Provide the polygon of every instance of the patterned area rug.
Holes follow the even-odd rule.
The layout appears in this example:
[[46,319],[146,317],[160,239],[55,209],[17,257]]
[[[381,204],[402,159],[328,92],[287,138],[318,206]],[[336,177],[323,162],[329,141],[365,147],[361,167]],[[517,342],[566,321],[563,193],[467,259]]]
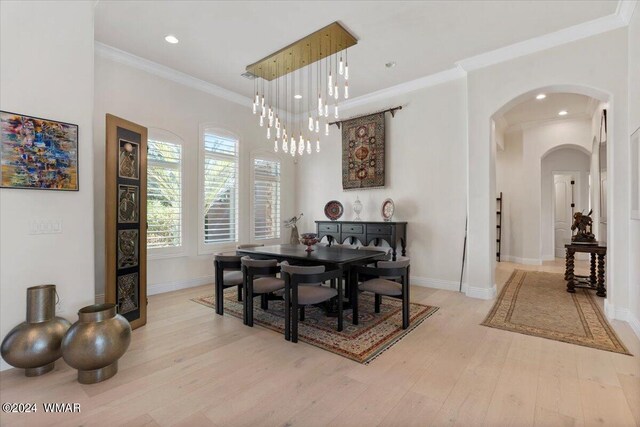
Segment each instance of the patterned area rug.
[[[402,314],[401,301],[393,298],[382,297],[381,313],[374,313],[374,296],[363,292],[359,297],[359,325],[352,325],[352,310],[344,310],[344,331],[337,332],[337,317],[327,317],[322,309],[314,306],[307,306],[305,310],[305,321],[299,322],[298,331],[300,340],[366,365],[396,343],[439,309],[435,307],[416,303],[410,303],[410,326],[407,330],[402,330]],[[259,298],[254,305],[254,323],[278,332],[284,336],[284,301],[269,301],[269,311],[260,309]],[[234,287],[225,290],[224,312],[242,319],[242,303],[237,301],[237,293]],[[191,299],[208,307],[214,308],[215,304],[214,294]]]
[[566,283],[562,274],[554,273],[516,270],[505,285],[492,309],[482,325],[598,349],[631,355],[616,334],[596,302],[593,291],[578,288],[574,294],[566,293]]

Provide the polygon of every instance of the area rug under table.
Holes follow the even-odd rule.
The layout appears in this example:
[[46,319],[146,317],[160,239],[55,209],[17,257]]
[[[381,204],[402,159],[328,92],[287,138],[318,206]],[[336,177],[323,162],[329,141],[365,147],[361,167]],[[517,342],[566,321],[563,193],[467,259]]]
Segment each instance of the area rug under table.
[[[419,325],[427,318],[437,311],[439,308],[416,303],[410,303],[410,326],[406,330],[402,330],[402,308],[400,300],[383,297],[380,313],[374,313],[374,296],[364,293],[359,296],[359,325],[352,325],[352,310],[344,310],[344,328],[342,332],[337,332],[337,318],[326,316],[323,309],[313,306],[307,306],[305,310],[305,321],[299,322],[298,335],[300,340],[364,364],[368,363],[396,343]],[[262,310],[257,299],[254,305],[254,323],[281,333],[284,341],[284,301],[270,301],[268,311]],[[237,293],[234,288],[228,288],[225,293],[224,314],[242,318],[243,304],[237,301]],[[206,295],[191,300],[211,308],[215,307],[215,295]]]
[[606,319],[596,300],[592,290],[577,288],[575,293],[566,293],[566,282],[562,274],[543,272],[516,270],[505,285],[492,309],[482,325],[598,349],[625,354],[630,354]]

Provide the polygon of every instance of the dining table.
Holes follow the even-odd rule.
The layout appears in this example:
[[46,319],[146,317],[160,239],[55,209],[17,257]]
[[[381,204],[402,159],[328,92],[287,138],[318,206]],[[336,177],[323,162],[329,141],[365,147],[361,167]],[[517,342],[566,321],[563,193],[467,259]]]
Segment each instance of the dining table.
[[306,245],[284,244],[263,246],[236,249],[237,255],[248,256],[254,259],[275,259],[280,262],[286,261],[293,265],[324,265],[327,270],[342,269],[344,273],[347,302],[345,300],[344,309],[353,308],[353,324],[358,325],[358,309],[357,304],[351,304],[352,300],[357,302],[357,298],[353,298],[353,292],[357,292],[357,285],[355,276],[351,270],[352,266],[366,265],[376,261],[386,259],[386,254],[380,251],[320,245],[312,246],[313,251],[307,251]]

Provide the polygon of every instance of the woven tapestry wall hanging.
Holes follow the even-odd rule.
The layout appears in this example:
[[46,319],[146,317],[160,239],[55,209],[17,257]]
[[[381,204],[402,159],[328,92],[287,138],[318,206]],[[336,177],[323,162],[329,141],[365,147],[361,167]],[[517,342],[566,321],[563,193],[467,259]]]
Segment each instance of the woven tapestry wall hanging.
[[342,122],[342,181],[344,190],[383,187],[385,183],[385,114],[383,112],[347,120]]

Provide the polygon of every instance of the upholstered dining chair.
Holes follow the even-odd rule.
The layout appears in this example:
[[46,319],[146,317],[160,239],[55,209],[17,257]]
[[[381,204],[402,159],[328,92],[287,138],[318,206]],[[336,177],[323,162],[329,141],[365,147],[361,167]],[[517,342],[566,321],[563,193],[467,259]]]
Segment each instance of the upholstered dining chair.
[[393,261],[377,261],[376,267],[364,266],[358,266],[351,268],[357,284],[362,276],[365,279],[358,287],[354,286],[351,290],[351,294],[353,310],[353,323],[358,325],[358,290],[371,292],[374,293],[374,313],[380,313],[381,297],[385,296],[402,299],[402,326],[404,330],[409,327],[409,303],[410,293],[409,289],[410,259],[405,257],[404,259]]
[[[326,272],[324,266],[298,266],[290,265],[285,260],[281,265],[281,273],[285,282],[284,300],[285,310],[285,339],[296,343],[298,339],[298,310],[300,310],[300,321],[304,321],[304,306],[316,304],[328,301],[337,296],[338,313],[337,322],[337,331],[343,331],[343,289],[342,285],[343,269],[337,269]],[[337,282],[337,288],[322,286],[325,281]]]
[[214,255],[215,289],[215,309],[217,314],[223,315],[224,289],[229,287],[238,286],[238,301],[242,301],[243,276],[241,270],[241,257],[234,255],[227,255],[221,253]]
[[252,327],[253,325],[253,301],[255,296],[261,296],[261,309],[268,310],[268,295],[285,287],[284,280],[275,276],[281,271],[276,260],[260,260],[252,259],[248,256],[241,257],[244,293],[243,310],[244,314],[243,319],[245,324]]

